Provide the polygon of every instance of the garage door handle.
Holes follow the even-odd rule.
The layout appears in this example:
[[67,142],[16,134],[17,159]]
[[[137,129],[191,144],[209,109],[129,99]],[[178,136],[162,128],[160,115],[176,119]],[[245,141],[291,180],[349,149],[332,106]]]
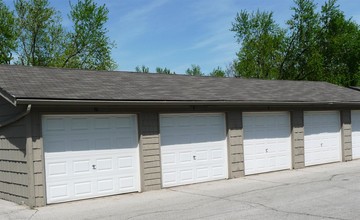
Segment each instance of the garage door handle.
[[268,153],[268,149],[264,150],[267,152],[265,153]]
[[92,165],[92,167],[95,171],[96,169],[96,165]]
[[193,156],[193,160],[196,160],[196,156]]

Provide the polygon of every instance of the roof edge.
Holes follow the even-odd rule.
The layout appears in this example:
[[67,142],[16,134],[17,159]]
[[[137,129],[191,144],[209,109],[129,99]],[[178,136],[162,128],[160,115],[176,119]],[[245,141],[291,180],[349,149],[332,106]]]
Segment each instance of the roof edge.
[[323,105],[332,106],[337,105],[346,106],[353,105],[360,106],[360,102],[340,102],[336,101],[310,102],[304,101],[306,102],[283,101],[279,102],[269,101],[220,101],[222,100],[214,101],[198,101],[194,100],[190,101],[169,101],[149,100],[145,101],[139,100],[126,100],[122,101],[110,100],[82,100],[48,99],[30,99],[20,98],[16,100],[15,104],[23,104],[46,105],[60,105],[58,104],[66,105],[235,105],[239,106],[250,105],[259,105],[263,106],[274,105],[272,106],[285,105],[308,106],[308,105],[317,106]]
[[16,106],[17,104],[16,98],[4,90],[5,89],[0,88],[0,96],[4,98],[7,101],[13,105]]

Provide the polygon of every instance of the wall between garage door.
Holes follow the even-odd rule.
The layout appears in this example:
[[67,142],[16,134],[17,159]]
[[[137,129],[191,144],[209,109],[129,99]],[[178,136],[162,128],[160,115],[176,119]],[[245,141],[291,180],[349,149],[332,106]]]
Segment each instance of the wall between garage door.
[[343,110],[340,112],[341,118],[341,124],[342,144],[342,152],[343,152],[342,156],[342,160],[346,162],[347,161],[351,161],[352,159],[352,136],[351,121],[351,111],[349,110]]
[[[96,108],[92,107],[88,107],[68,106],[69,107],[34,107],[27,122],[22,122],[26,133],[26,124],[30,125],[31,144],[27,143],[33,151],[29,158],[24,158],[22,162],[26,168],[26,163],[30,163],[27,169],[32,175],[28,179],[29,190],[24,192],[24,199],[31,198],[26,202],[31,206],[42,206],[46,204],[45,193],[44,156],[41,129],[41,115],[46,114],[103,114],[108,113],[117,114],[138,114],[139,132],[140,156],[142,191],[161,189],[161,168],[159,122],[159,114],[173,112],[181,113],[192,112],[226,112],[229,165],[229,178],[236,178],[244,175],[243,135],[242,115],[241,108],[225,108],[221,109],[217,108],[200,108],[196,109],[192,107],[166,108],[161,109],[157,108],[145,108],[137,107],[133,108],[109,107]],[[291,110],[293,157],[293,168],[297,169],[304,167],[304,139],[303,110]],[[351,122],[349,117],[350,111],[344,110],[341,114],[342,120],[343,148],[347,153],[343,154],[347,159],[351,158],[351,152],[348,151],[349,147],[351,151],[351,142],[347,141],[349,136],[351,141]],[[269,108],[258,108],[255,110],[264,111],[269,111]],[[273,110],[289,111],[289,109],[283,108],[277,108]],[[26,143],[26,135],[22,135]],[[18,149],[19,144],[15,144]],[[251,109],[246,110],[251,112]],[[13,191],[18,193],[18,190]]]
[[229,168],[229,178],[236,178],[244,176],[244,165],[243,142],[243,131],[242,116],[242,112],[232,111],[226,113],[227,129],[228,148]]
[[161,172],[160,149],[159,124],[159,114],[151,112],[149,113],[143,113],[139,114],[139,118],[140,148],[141,153],[140,158],[142,170],[142,190],[146,191],[151,190],[161,189]]
[[[0,128],[0,198],[18,203],[25,203],[29,205],[29,192],[28,188],[29,180],[29,168],[27,162],[28,159],[26,150],[27,140],[27,129],[26,125],[28,119],[21,119],[14,123],[4,127]],[[6,101],[0,98],[0,124],[5,121],[13,117],[20,112],[23,111],[23,108],[16,108]]]
[[293,168],[296,169],[304,168],[305,167],[304,148],[304,115],[303,111],[292,111],[291,114],[291,126],[292,132],[291,130],[292,140],[292,158]]

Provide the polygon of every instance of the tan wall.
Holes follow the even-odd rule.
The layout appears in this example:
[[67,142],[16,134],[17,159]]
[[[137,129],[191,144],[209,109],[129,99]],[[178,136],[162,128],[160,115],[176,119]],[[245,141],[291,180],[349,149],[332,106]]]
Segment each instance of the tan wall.
[[236,178],[244,176],[244,166],[243,143],[243,133],[242,116],[242,112],[233,111],[227,112],[226,116],[227,126],[228,151],[229,161],[228,159],[229,166],[229,178]]
[[141,173],[142,179],[142,190],[145,191],[159,189],[161,189],[162,181],[160,154],[160,148],[159,125],[159,113],[139,113],[140,149]]
[[303,111],[292,111],[291,114],[291,129],[292,149],[292,160],[293,168],[296,169],[304,168],[305,167],[304,148],[304,115]]
[[41,124],[42,124],[41,118],[41,114],[37,110],[33,110],[31,114],[31,130],[32,142],[31,146],[32,150],[32,157],[30,162],[33,166],[33,180],[31,186],[31,191],[29,191],[33,193],[33,202],[35,207],[43,206],[46,204],[45,191],[45,174],[44,167],[45,169],[43,144]]
[[[5,127],[0,128],[0,198],[18,203],[24,203],[28,204],[29,200],[29,191],[28,187],[29,181],[29,169],[27,165],[27,155],[26,150],[27,140],[26,119],[22,119]],[[11,105],[1,98],[0,99],[0,124],[10,119],[20,112],[25,109],[21,107],[18,109]]]
[[349,110],[344,110],[340,112],[341,118],[341,125],[342,145],[342,161],[346,162],[347,161],[351,161],[352,159],[352,140],[351,115],[351,111]]

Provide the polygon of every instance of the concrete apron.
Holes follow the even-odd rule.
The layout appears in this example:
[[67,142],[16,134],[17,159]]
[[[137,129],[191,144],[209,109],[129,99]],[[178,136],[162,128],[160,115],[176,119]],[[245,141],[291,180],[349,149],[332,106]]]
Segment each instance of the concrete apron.
[[34,220],[41,219],[96,219],[186,219],[357,219],[360,214],[360,159],[351,162],[330,164],[305,168],[305,169],[283,171],[249,176],[243,178],[210,182],[141,193],[136,193],[51,205],[32,210],[20,205],[0,200],[0,219],[30,219]]

